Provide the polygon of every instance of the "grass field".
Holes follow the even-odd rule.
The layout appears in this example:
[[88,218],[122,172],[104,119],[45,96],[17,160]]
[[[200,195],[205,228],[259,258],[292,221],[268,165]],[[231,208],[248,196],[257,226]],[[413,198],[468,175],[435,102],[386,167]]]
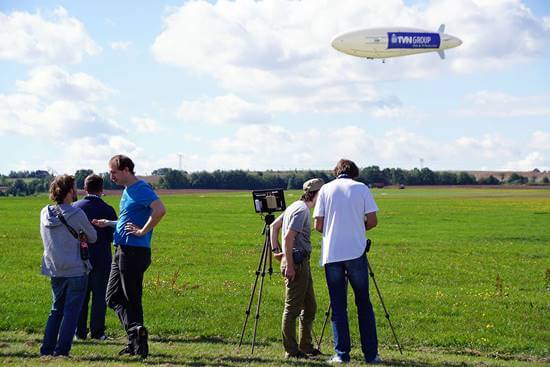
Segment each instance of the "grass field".
[[[405,353],[402,357],[395,350],[393,339],[374,289],[371,294],[377,318],[382,357],[391,365],[435,366],[484,365],[527,365],[550,363],[550,190],[460,189],[423,189],[385,190],[373,191],[379,208],[379,226],[369,233],[374,243],[369,258]],[[146,274],[144,298],[145,319],[152,335],[152,356],[147,363],[173,365],[236,365],[242,363],[277,366],[285,362],[280,341],[280,321],[283,302],[283,284],[279,273],[267,279],[258,332],[259,348],[251,358],[246,347],[239,355],[233,350],[237,343],[261,248],[263,221],[253,211],[250,193],[215,193],[162,197],[169,212],[155,232],[153,243],[153,263]],[[59,360],[38,359],[38,347],[51,302],[49,280],[39,274],[42,246],[39,234],[39,211],[48,201],[45,196],[32,198],[0,198],[0,364],[25,365],[60,364]],[[133,360],[114,357],[123,342],[117,318],[108,312],[108,334],[118,337],[104,346],[87,342],[75,344],[71,361],[61,361],[67,365],[126,365]],[[319,256],[320,236],[314,233],[313,275],[319,308],[314,331],[319,335],[328,299],[322,268],[315,265]],[[360,361],[360,349],[353,300],[350,296],[350,318],[353,342],[353,359]],[[330,354],[330,326],[322,349]],[[297,199],[298,192],[286,192],[287,204]],[[118,197],[106,197],[107,201],[118,207]],[[251,340],[250,326],[244,340]],[[308,363],[320,365],[322,360]]]

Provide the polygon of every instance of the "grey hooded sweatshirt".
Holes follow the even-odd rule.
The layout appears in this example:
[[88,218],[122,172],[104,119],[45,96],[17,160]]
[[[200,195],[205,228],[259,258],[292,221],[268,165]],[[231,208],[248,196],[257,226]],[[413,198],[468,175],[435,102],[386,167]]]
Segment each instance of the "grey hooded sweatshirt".
[[[80,257],[80,241],[72,236],[68,229],[57,217],[57,212],[53,209],[57,206],[50,205],[43,208],[41,212],[40,225],[40,231],[44,247],[44,251],[42,261],[42,274],[51,277],[71,277],[82,276],[88,273],[92,268],[89,260],[83,261]],[[82,230],[87,236],[89,243],[95,242],[97,238],[96,231],[85,214],[80,208],[76,208],[69,204],[60,204],[59,207],[68,224],[78,232]]]

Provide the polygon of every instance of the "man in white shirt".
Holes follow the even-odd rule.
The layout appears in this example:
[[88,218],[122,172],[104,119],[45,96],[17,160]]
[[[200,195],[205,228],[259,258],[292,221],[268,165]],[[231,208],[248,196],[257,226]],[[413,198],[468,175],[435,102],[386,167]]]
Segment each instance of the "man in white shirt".
[[366,363],[380,363],[375,318],[369,295],[368,280],[368,263],[365,255],[366,245],[365,231],[377,226],[377,206],[367,186],[352,179],[359,177],[359,168],[350,160],[340,159],[334,170],[336,179],[322,187],[314,210],[315,229],[323,234],[321,263],[324,267],[333,312],[332,324],[336,354],[328,361],[332,363],[345,363],[350,361],[350,338],[347,311],[347,279],[351,284],[354,292],[358,315],[362,349]]

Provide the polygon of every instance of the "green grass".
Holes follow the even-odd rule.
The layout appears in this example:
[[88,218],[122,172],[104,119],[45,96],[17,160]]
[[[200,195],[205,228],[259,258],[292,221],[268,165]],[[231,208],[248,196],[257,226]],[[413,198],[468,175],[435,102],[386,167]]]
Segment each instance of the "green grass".
[[[460,365],[459,361],[478,363],[513,363],[550,362],[550,190],[462,189],[421,189],[389,190],[373,190],[379,209],[379,226],[369,233],[374,242],[369,258],[399,338],[406,351],[404,358],[395,351],[393,339],[374,289],[371,294],[376,313],[382,356],[402,365]],[[153,352],[163,352],[152,363],[214,365],[230,365],[242,363],[281,364],[280,321],[283,304],[283,284],[279,273],[266,278],[258,334],[260,349],[255,360],[246,353],[236,357],[231,352],[239,337],[261,248],[263,222],[253,211],[250,193],[214,193],[163,197],[169,213],[155,231],[153,242],[153,263],[145,277],[144,307],[146,323],[154,337]],[[38,341],[48,315],[51,299],[48,279],[39,274],[42,246],[38,230],[40,208],[47,204],[47,197],[0,198],[0,328],[4,343],[0,345],[0,353],[7,361],[37,363]],[[109,359],[120,345],[105,347],[83,343],[76,346],[72,354],[85,364],[104,363],[115,365],[118,358]],[[319,308],[315,330],[319,334],[328,300],[322,269],[316,265],[319,256],[320,236],[314,233],[313,275]],[[354,304],[350,294],[350,319],[355,356],[360,352]],[[108,334],[122,336],[116,317],[109,311],[107,320]],[[199,342],[174,342],[176,348],[164,350],[163,340],[199,340]],[[287,204],[297,199],[298,192],[286,192]],[[118,197],[108,197],[107,201],[118,207]],[[330,351],[330,326],[324,350]],[[251,317],[245,340],[251,340]],[[187,359],[186,355],[194,355],[199,360]]]

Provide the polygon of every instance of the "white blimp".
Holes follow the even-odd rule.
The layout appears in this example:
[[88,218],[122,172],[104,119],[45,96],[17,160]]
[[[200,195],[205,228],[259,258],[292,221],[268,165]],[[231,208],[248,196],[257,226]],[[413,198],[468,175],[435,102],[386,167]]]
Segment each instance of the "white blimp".
[[344,33],[335,37],[332,41],[332,47],[339,51],[350,55],[372,59],[383,59],[428,52],[438,52],[441,59],[445,58],[444,50],[456,47],[461,45],[462,41],[458,38],[444,33],[445,26],[443,23],[436,32],[432,32],[420,29],[413,28],[399,27],[377,28],[365,29]]

